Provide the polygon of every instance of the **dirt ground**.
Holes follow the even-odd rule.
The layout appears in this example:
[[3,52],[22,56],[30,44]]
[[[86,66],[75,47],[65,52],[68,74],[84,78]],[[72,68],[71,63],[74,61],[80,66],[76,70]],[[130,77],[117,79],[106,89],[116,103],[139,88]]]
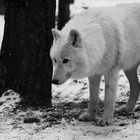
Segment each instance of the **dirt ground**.
[[[88,103],[88,84],[87,79],[70,81],[65,84],[61,86],[53,86],[52,90],[53,94],[53,107],[48,109],[44,108],[33,109],[31,108],[22,108],[17,104],[20,100],[19,94],[14,92],[10,90],[4,93],[0,100],[0,140],[66,140],[64,139],[71,140],[95,140],[93,139],[100,140],[140,140],[140,99],[137,103],[136,109],[134,113],[128,114],[121,114],[115,113],[114,122],[112,126],[107,126],[103,127],[99,126],[96,126],[95,122],[81,122],[77,120],[78,116],[86,110]],[[123,73],[124,72],[120,72],[118,87],[117,97],[116,102],[116,109],[125,104],[129,95],[129,85],[127,80]],[[99,104],[98,118],[102,117],[103,108],[104,88],[104,79],[102,78],[100,89],[100,98],[101,100]]]

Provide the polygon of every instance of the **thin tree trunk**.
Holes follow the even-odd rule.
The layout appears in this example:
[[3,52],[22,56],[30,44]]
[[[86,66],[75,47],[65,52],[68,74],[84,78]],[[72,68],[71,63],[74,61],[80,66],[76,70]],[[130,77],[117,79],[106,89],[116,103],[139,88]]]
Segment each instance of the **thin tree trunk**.
[[4,38],[2,43],[1,58],[1,69],[2,73],[0,76],[3,80],[0,80],[0,86],[2,90],[1,93],[7,89],[13,89],[21,94],[23,98],[24,103],[32,106],[37,105],[44,105],[51,106],[51,85],[52,65],[49,54],[52,41],[52,37],[51,30],[55,25],[55,9],[56,1],[54,0],[5,0],[6,6],[5,19],[5,23]]
[[4,0],[0,0],[0,14],[4,14]]
[[69,19],[70,18],[70,14],[69,5],[75,1],[73,0],[59,0],[58,13],[58,29],[60,29],[61,31],[62,28]]

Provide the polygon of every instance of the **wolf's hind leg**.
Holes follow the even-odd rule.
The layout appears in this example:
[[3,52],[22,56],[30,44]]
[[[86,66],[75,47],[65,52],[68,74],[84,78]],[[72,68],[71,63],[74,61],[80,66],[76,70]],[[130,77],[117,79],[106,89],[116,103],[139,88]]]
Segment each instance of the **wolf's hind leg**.
[[135,106],[137,99],[138,101],[140,89],[140,84],[138,78],[137,71],[137,67],[134,67],[134,68],[127,71],[125,71],[125,74],[128,79],[130,86],[130,96],[127,103],[127,106],[121,108],[118,110],[122,112],[123,111],[127,113],[135,111],[134,110]]
[[99,87],[100,83],[101,75],[94,75],[96,76],[89,77],[89,89],[90,95],[88,107],[87,111],[81,115],[80,114],[79,120],[82,121],[95,121],[96,119],[96,112],[98,107],[99,95],[98,97],[99,93]]

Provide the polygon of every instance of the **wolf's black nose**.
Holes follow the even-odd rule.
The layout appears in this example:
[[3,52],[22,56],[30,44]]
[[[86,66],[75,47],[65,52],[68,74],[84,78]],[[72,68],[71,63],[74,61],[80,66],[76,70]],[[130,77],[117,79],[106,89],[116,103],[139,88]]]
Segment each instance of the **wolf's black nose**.
[[58,85],[59,81],[56,79],[52,79],[51,83],[52,82],[54,84]]

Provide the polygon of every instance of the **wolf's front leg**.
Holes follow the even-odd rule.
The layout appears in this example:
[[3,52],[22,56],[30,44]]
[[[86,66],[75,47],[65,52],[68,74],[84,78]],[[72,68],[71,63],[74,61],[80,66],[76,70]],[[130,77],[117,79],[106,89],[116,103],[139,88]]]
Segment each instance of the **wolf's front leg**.
[[101,126],[110,125],[113,121],[114,112],[115,102],[116,92],[117,86],[118,76],[119,70],[117,69],[115,69],[110,71],[106,74],[105,75],[105,98],[104,105],[103,120],[102,118],[99,122]]
[[96,76],[89,77],[89,89],[90,95],[88,107],[87,111],[79,117],[79,120],[82,121],[95,121],[96,119],[96,113],[98,106],[99,96],[98,98],[99,91],[99,87],[100,83],[101,75],[94,75]]

